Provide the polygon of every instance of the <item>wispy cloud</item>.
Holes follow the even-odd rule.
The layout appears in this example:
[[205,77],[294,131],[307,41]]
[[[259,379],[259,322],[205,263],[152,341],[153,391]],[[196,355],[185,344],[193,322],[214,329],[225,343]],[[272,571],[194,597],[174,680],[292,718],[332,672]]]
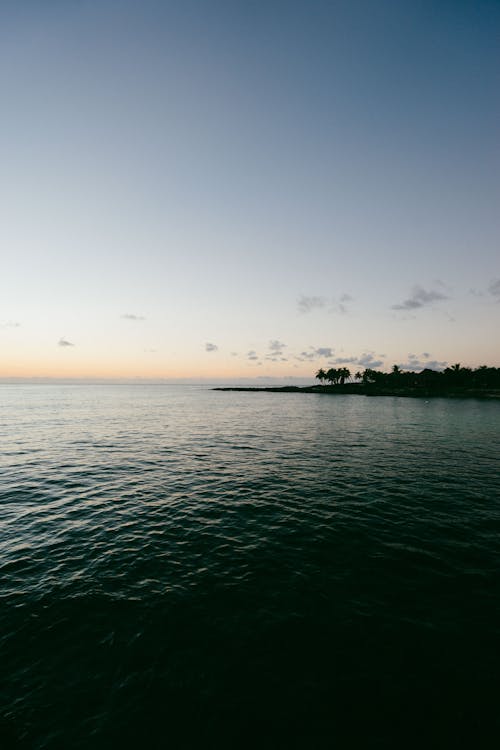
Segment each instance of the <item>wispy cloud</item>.
[[363,367],[368,368],[374,369],[383,365],[383,360],[377,359],[375,354],[371,352],[366,352],[361,355],[357,360],[357,364]]
[[314,348],[314,352],[317,357],[326,357],[324,358],[332,357],[333,355],[334,350],[332,348],[328,347],[319,347],[315,349]]
[[359,363],[357,358],[355,357],[338,357],[333,360],[333,364],[357,364]]
[[269,352],[265,358],[270,361],[274,362],[283,361],[288,361],[284,356],[284,349],[286,348],[286,344],[283,343],[278,340],[271,340],[269,344]]
[[302,295],[299,299],[297,303],[299,312],[304,314],[312,312],[314,310],[321,309],[325,307],[327,303],[326,298],[321,296],[308,296]]
[[9,320],[1,322],[0,323],[0,329],[9,328],[15,328],[20,327],[21,324],[16,321]]
[[64,338],[60,338],[58,342],[58,346],[61,347],[70,347],[74,346],[74,344],[68,340]]
[[348,314],[349,310],[346,303],[350,302],[353,298],[349,294],[345,293],[338,298],[332,298],[331,306],[329,311],[333,313],[338,313],[343,315]]
[[420,355],[420,357],[414,354],[408,354],[407,362],[399,363],[397,364],[402,370],[419,371],[424,369],[441,370],[445,368],[448,363],[445,361],[439,361],[430,359],[430,353],[425,352]]
[[345,314],[349,312],[347,304],[353,300],[350,294],[346,293],[342,293],[339,297],[334,297],[328,298],[324,296],[309,296],[303,295],[299,298],[297,303],[299,312],[305,314],[312,312],[312,311],[327,308],[328,313]]
[[278,340],[271,340],[269,344],[269,348],[273,353],[277,354],[281,354],[283,349],[286,348],[286,344],[283,343]]
[[334,350],[330,347],[317,347],[311,346],[306,350],[301,352],[296,358],[300,361],[313,361],[317,360],[321,358],[331,358],[334,354]]
[[213,343],[207,342],[205,345],[205,351],[208,352],[214,352],[218,350],[218,346],[217,345]]
[[401,303],[392,305],[392,309],[399,310],[414,310],[433,304],[431,303],[442,301],[448,299],[447,295],[436,290],[426,290],[418,285],[413,288],[411,295]]
[[251,350],[247,353],[247,359],[252,361],[256,361],[259,358],[256,352],[257,351]]
[[330,347],[311,347],[297,355],[295,359],[302,362],[311,362],[318,361],[322,359],[327,359],[330,366],[337,365],[357,365],[364,368],[377,368],[384,364],[384,360],[379,357],[383,356],[372,352],[365,352],[358,356],[339,356],[335,357],[335,350]]
[[488,292],[492,295],[497,298],[498,301],[500,301],[500,279],[496,280],[495,280],[489,285],[488,290]]
[[120,316],[123,319],[134,321],[142,321],[146,319],[144,316],[134,314],[130,313],[126,313]]

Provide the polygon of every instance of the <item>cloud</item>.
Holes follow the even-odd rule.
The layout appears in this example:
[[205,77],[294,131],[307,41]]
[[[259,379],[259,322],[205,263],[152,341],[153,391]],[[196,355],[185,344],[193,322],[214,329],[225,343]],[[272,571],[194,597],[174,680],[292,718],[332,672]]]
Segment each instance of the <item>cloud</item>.
[[428,360],[428,361],[423,364],[425,365],[424,369],[427,368],[435,370],[441,370],[447,367],[448,363],[447,361]]
[[316,360],[320,358],[327,358],[332,357],[334,353],[334,349],[330,347],[316,347],[310,346],[308,351],[303,351],[295,358],[301,361],[312,361]]
[[424,369],[441,370],[445,368],[448,363],[445,361],[429,360],[430,355],[427,353],[423,353],[420,358],[413,354],[408,354],[408,361],[403,363],[398,363],[398,365],[402,370],[419,371]]
[[428,291],[417,285],[413,289],[411,295],[401,303],[392,305],[392,309],[399,310],[413,310],[418,309],[436,302],[448,299],[447,295],[435,290],[430,290]]
[[311,362],[323,358],[327,358],[329,366],[340,365],[357,365],[364,368],[370,368],[374,369],[384,365],[384,360],[377,357],[382,356],[371,352],[364,352],[360,357],[352,356],[342,356],[334,357],[334,349],[327,347],[309,347],[309,350],[301,352],[295,359],[302,362]]
[[488,290],[489,293],[494,296],[500,301],[500,279],[494,281],[489,285]]
[[269,343],[269,347],[270,353],[266,356],[266,360],[275,362],[282,361],[288,361],[283,357],[284,353],[284,348],[286,348],[286,344],[283,343],[278,340],[271,340]]
[[349,311],[345,303],[352,301],[353,298],[347,293],[343,293],[338,300],[335,298],[332,299],[331,307],[329,312],[342,314],[343,315],[347,314]]
[[319,347],[315,349],[314,350],[314,354],[315,353],[317,357],[332,357],[333,355],[333,349],[329,347]]
[[333,360],[333,364],[358,364],[358,359],[355,357],[338,357]]
[[364,352],[361,356],[337,357],[328,362],[329,365],[347,365],[345,364],[356,365],[366,368],[375,368],[380,367],[383,363],[383,359],[377,359],[375,354],[371,352]]
[[286,344],[283,343],[278,340],[271,340],[269,345],[269,349],[274,353],[277,354],[281,354],[283,349],[286,348]]
[[75,345],[71,342],[64,338],[60,338],[60,339],[58,342],[58,346],[61,347],[71,347]]
[[327,302],[325,298],[321,296],[308,296],[302,295],[298,301],[298,311],[304,314],[309,313],[314,310],[321,309],[325,307]]
[[362,354],[357,360],[357,364],[363,367],[373,369],[382,366],[384,360],[376,359],[373,353],[368,352]]
[[140,321],[145,320],[144,316],[137,315],[129,313],[126,313],[120,316],[122,317],[120,318],[135,321]]
[[16,321],[9,320],[0,323],[0,328],[15,328],[20,327],[20,323]]
[[205,345],[205,351],[208,352],[214,352],[218,350],[218,346],[217,345],[213,343],[207,342]]
[[328,313],[335,313],[344,314],[348,313],[348,309],[345,303],[352,301],[352,296],[347,293],[343,293],[338,297],[327,298],[323,296],[308,296],[302,295],[298,301],[298,310],[302,313],[309,313],[314,310],[322,309],[328,306]]
[[304,351],[294,358],[300,361],[314,361],[320,358],[327,358],[329,366],[338,365],[357,365],[364,368],[370,368],[374,369],[384,365],[384,359],[378,358],[384,355],[377,355],[373,352],[365,352],[359,356],[342,356],[334,357],[335,350],[330,347],[309,347],[309,351]]
[[253,361],[258,360],[258,356],[256,352],[254,350],[250,350],[247,354],[247,359]]

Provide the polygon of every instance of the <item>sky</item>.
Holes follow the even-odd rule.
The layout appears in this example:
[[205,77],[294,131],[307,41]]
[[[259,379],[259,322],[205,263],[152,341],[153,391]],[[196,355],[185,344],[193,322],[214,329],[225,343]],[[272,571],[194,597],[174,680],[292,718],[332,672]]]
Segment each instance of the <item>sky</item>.
[[168,1],[140,0],[1,0],[0,9],[1,178],[0,183],[0,378],[136,378],[168,380],[311,379],[319,367],[346,366],[353,372],[367,367],[442,368],[449,364],[500,366],[500,44],[500,3],[495,0],[330,0],[252,0]]

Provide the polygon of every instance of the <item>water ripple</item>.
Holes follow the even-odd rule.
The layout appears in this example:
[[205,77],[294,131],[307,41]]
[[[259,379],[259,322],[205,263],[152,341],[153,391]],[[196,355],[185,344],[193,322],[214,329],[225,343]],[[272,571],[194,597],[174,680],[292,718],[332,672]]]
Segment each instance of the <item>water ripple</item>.
[[[272,747],[314,745],[313,718],[319,738],[330,734],[341,738],[349,725],[349,701],[355,701],[369,715],[375,737],[384,737],[384,701],[391,699],[407,722],[413,714],[404,694],[429,706],[430,694],[441,688],[442,729],[461,741],[481,718],[485,727],[496,677],[492,657],[500,623],[498,588],[500,515],[500,405],[495,403],[436,400],[428,404],[412,399],[371,399],[290,394],[253,394],[138,387],[2,388],[0,503],[0,655],[4,676],[2,728],[18,745],[33,748],[134,746],[147,724],[158,748],[165,722],[190,746],[198,748],[225,729],[228,746],[242,746],[241,731],[267,731]],[[258,719],[249,724],[247,708],[258,704]],[[202,724],[189,720],[188,704]]]

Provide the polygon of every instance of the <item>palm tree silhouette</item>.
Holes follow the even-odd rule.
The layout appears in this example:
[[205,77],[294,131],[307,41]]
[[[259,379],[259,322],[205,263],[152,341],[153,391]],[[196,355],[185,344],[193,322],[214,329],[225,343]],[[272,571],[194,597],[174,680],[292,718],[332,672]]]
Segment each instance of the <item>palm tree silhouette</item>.
[[339,380],[341,385],[344,385],[345,380],[347,380],[350,378],[351,374],[348,368],[344,367],[338,371]]
[[317,372],[315,376],[320,382],[320,384],[323,384],[323,381],[327,379],[327,375],[326,371],[322,368],[320,368]]
[[339,375],[339,371],[335,368],[331,368],[327,371],[326,375],[326,379],[333,385],[333,384],[338,382]]

